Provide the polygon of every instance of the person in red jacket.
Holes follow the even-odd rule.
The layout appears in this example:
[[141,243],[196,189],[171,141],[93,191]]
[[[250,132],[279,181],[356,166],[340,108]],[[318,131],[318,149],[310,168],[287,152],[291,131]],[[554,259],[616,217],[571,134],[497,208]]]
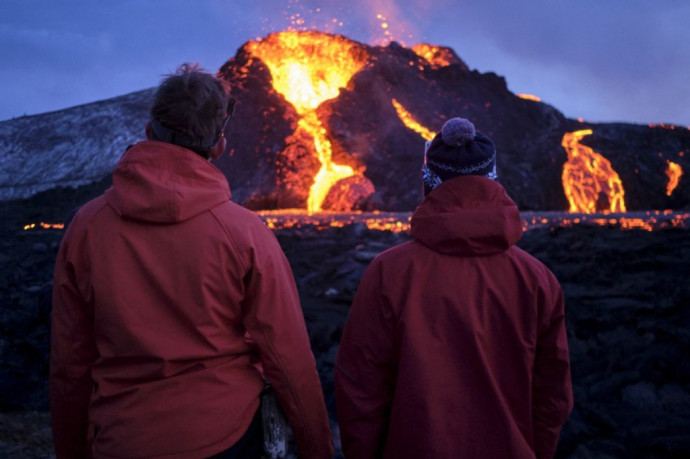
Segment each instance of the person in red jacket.
[[425,198],[411,219],[411,240],[377,255],[363,275],[342,336],[335,369],[336,407],[343,451],[347,458],[548,458],[554,456],[561,427],[567,419],[573,406],[562,289],[548,268],[515,245],[523,232],[517,207],[496,179],[496,153],[492,141],[463,118],[449,119],[428,147],[422,172]]
[[262,436],[258,409],[265,376],[270,382],[292,428],[300,458],[329,458],[333,453],[328,416],[291,269],[273,233],[253,213],[231,202],[227,178],[208,160],[218,158],[227,146],[223,131],[234,108],[225,83],[191,65],[185,65],[163,80],[157,91],[146,130],[148,139],[128,148],[116,166],[112,186],[103,195],[85,204],[70,223],[59,250],[54,271],[51,366],[51,413],[57,458],[157,458],[162,459],[260,457]]

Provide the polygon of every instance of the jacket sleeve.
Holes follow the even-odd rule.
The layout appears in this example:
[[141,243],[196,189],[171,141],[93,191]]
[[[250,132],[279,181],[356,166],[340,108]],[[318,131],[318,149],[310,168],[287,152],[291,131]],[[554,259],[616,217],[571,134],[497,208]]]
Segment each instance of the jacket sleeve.
[[397,362],[395,347],[395,320],[393,312],[381,294],[381,274],[375,259],[371,266],[365,271],[354,299],[342,336],[335,369],[335,383],[337,411],[344,457],[361,459],[382,457],[386,439],[392,397],[394,391]]
[[245,282],[246,286],[244,310],[245,326],[258,346],[265,375],[270,382],[291,426],[300,457],[318,459],[333,457],[333,450],[328,416],[320,382],[291,268],[274,235],[267,229],[260,232],[266,238],[255,242],[250,270]]
[[88,407],[93,387],[91,376],[91,367],[97,357],[97,353],[93,333],[93,316],[88,304],[84,301],[77,285],[73,265],[66,259],[67,245],[63,242],[59,251],[54,273],[51,340],[50,379],[50,403],[55,451],[58,459],[63,458],[77,459],[89,457],[88,434]]
[[563,292],[554,277],[549,288],[544,293],[544,317],[538,338],[533,377],[533,421],[534,441],[536,457],[540,459],[553,457],[557,448],[560,431],[567,419],[573,407],[573,402],[568,345],[565,325]]

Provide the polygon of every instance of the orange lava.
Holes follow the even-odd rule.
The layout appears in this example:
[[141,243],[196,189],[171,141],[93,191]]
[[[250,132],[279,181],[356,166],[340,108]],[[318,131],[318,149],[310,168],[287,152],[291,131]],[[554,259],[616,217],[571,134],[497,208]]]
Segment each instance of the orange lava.
[[518,97],[527,100],[535,101],[537,102],[541,102],[541,98],[538,97],[534,95],[529,94],[525,94],[521,93],[522,94],[517,94]]
[[[551,211],[521,213],[523,230],[527,231],[542,228],[572,227],[577,225],[610,227],[622,230],[640,230],[651,231],[669,228],[690,228],[690,211],[675,211],[666,209],[619,213],[576,214]],[[326,211],[308,215],[303,209],[283,209],[276,211],[256,211],[257,214],[271,230],[297,230],[309,227],[320,230],[351,225],[363,225],[372,230],[405,233],[409,231],[412,212],[384,212],[380,211],[366,212],[359,211],[347,212]],[[64,230],[64,223],[33,223],[23,226],[26,231],[45,229]]]
[[425,140],[430,141],[435,137],[435,133],[419,123],[412,116],[396,99],[392,99],[392,102],[400,119],[405,125],[405,126],[421,135]]
[[589,147],[579,143],[583,137],[592,134],[592,130],[588,129],[564,134],[562,145],[568,153],[568,160],[563,167],[562,180],[565,194],[570,202],[570,213],[621,212],[626,212],[622,182],[608,160]]
[[677,186],[683,173],[681,166],[676,163],[667,160],[668,166],[666,170],[666,174],[669,179],[667,186],[667,196],[671,196],[671,195]]
[[451,53],[446,49],[428,44],[417,44],[411,48],[416,54],[424,59],[435,68],[443,67],[452,64],[454,60]]
[[309,212],[319,211],[330,188],[338,181],[356,173],[351,166],[335,164],[332,160],[332,147],[325,128],[317,115],[316,110],[322,102],[337,97],[341,88],[345,88],[348,82],[366,63],[368,55],[364,49],[355,42],[342,37],[314,31],[303,32],[293,31],[286,31],[270,35],[260,41],[249,42],[249,51],[266,64],[272,75],[272,82],[274,89],[293,105],[300,118],[298,122],[297,131],[302,131],[313,139],[315,153],[321,165],[310,189],[307,207]]
[[26,230],[41,229],[64,229],[64,223],[51,223],[41,222],[39,223],[31,223],[23,226],[23,230],[28,231]]

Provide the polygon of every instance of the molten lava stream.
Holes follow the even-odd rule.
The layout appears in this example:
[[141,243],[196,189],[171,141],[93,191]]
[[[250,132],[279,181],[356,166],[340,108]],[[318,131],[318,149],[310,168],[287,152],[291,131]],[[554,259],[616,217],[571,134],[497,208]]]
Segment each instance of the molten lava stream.
[[563,167],[562,180],[565,193],[569,201],[571,213],[584,213],[591,214],[599,211],[610,212],[626,212],[622,182],[608,160],[588,147],[579,143],[584,136],[592,134],[592,130],[588,129],[565,134],[562,140],[562,145],[568,153],[568,160]]
[[302,129],[311,135],[313,139],[318,158],[322,166],[314,178],[314,182],[310,190],[308,201],[308,212],[314,212],[319,211],[326,196],[331,186],[339,180],[354,175],[354,171],[351,166],[343,165],[338,165],[331,161],[332,151],[332,146],[326,135],[326,131],[314,112],[308,112],[298,123],[298,129]]
[[541,102],[541,98],[540,98],[537,96],[531,94],[527,94],[521,93],[516,95],[518,96],[518,97],[525,100],[529,100],[537,102]]
[[667,187],[667,196],[670,196],[678,185],[680,178],[683,174],[683,171],[680,165],[669,160],[667,160],[667,165],[666,174],[669,179]]
[[327,133],[315,111],[322,102],[337,97],[341,88],[345,87],[352,76],[358,72],[366,62],[368,55],[354,42],[344,38],[316,32],[306,32],[286,31],[268,36],[262,41],[250,43],[250,52],[264,62],[271,71],[273,88],[292,104],[300,117],[297,128],[313,138],[315,153],[321,165],[310,189],[307,206],[309,212],[319,211],[330,188],[340,180],[356,174],[351,166],[333,164],[332,157],[332,146],[327,137]]
[[397,113],[399,118],[405,126],[421,135],[425,140],[430,141],[435,137],[435,132],[434,132],[417,122],[414,118],[396,99],[392,99],[392,103]]
[[[560,211],[521,212],[522,226],[524,231],[542,228],[550,228],[582,226],[602,226],[624,230],[639,230],[652,231],[671,227],[688,228],[690,221],[690,212],[666,211],[637,211],[622,213],[591,214],[587,213],[567,213]],[[409,231],[412,212],[387,212],[383,211],[365,212],[334,212],[326,211],[308,215],[301,210],[291,209],[258,211],[259,216],[273,231],[310,228],[320,232],[334,227],[342,227],[350,225],[365,225],[369,230],[390,231],[396,233],[405,233]]]

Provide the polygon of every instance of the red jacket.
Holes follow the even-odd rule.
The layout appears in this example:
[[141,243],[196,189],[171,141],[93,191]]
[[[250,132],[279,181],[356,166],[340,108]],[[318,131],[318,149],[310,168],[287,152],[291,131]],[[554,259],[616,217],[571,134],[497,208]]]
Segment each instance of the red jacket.
[[86,436],[90,436],[96,458],[197,458],[211,456],[232,446],[247,429],[258,407],[263,380],[255,365],[260,360],[290,421],[301,457],[324,458],[332,456],[328,417],[291,269],[272,232],[251,212],[231,202],[227,180],[217,168],[193,152],[165,143],[145,140],[128,150],[117,165],[110,190],[81,208],[64,236],[55,265],[51,369],[51,406],[57,458],[79,458],[90,454]]
[[552,273],[541,263],[514,245],[522,233],[518,209],[499,184],[483,177],[468,176],[448,180],[429,194],[414,214],[410,223],[413,240],[385,251],[374,260],[364,274],[342,336],[335,374],[337,410],[344,454],[349,458],[545,458],[554,455],[560,430],[573,407],[562,291]]

